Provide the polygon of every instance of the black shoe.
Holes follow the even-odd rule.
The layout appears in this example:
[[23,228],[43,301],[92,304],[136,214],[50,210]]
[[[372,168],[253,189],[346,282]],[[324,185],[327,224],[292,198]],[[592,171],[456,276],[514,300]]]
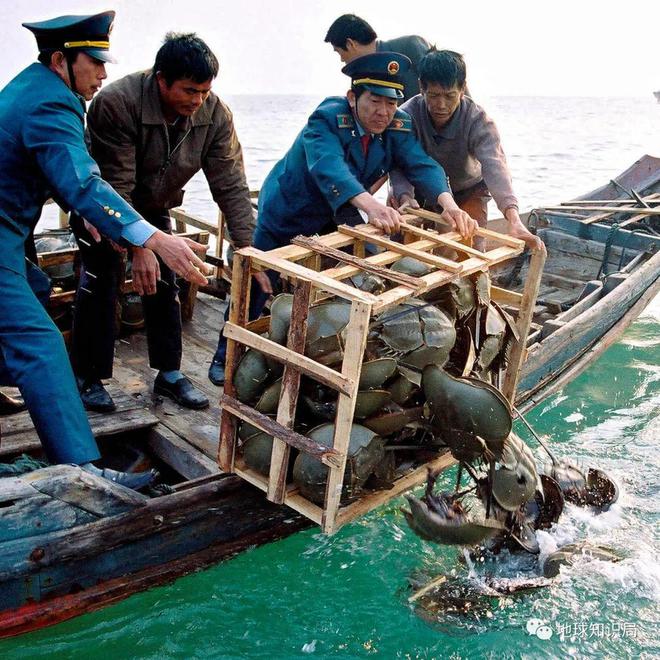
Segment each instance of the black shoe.
[[220,386],[224,384],[225,378],[225,369],[224,362],[217,361],[214,359],[211,363],[208,373],[208,377],[211,382],[215,385]]
[[25,403],[19,400],[0,392],[0,416],[5,416],[21,412],[26,409]]
[[154,469],[148,471],[133,473],[116,471],[105,467],[101,472],[100,476],[105,479],[112,482],[130,489],[138,491],[150,485],[160,474]]
[[113,400],[100,381],[91,383],[85,383],[80,389],[80,393],[81,399],[86,410],[104,413],[116,411],[116,405]]
[[154,393],[170,397],[180,405],[192,409],[202,409],[209,406],[209,400],[199,389],[195,388],[187,377],[183,376],[174,383],[167,382],[159,372],[154,383]]

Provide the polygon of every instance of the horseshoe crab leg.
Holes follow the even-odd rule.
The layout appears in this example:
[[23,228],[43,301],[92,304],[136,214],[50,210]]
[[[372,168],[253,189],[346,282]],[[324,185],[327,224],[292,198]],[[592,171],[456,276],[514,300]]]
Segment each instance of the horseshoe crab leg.
[[489,464],[488,493],[486,507],[486,512],[485,516],[488,520],[491,511],[493,498],[493,487],[495,471],[495,461],[490,459]]
[[559,463],[558,459],[556,458],[547,445],[535,431],[531,425],[527,421],[519,410],[512,405],[512,409],[534,437],[540,445],[548,455],[554,465],[558,465]]

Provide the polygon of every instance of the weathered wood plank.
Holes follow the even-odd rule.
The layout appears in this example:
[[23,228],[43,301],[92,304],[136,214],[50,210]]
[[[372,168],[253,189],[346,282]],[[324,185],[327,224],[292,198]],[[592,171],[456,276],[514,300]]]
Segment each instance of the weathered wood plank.
[[193,479],[220,473],[217,463],[163,424],[159,424],[148,431],[147,444],[157,457],[187,479]]
[[[287,340],[287,348],[302,355],[304,352],[307,333],[309,307],[311,299],[312,285],[308,280],[297,280],[294,288],[290,325]],[[297,367],[286,363],[283,374],[280,400],[278,405],[276,421],[283,427],[293,430],[298,399],[301,373]],[[267,496],[269,500],[279,504],[283,502],[290,456],[290,445],[274,435],[271,457],[271,464]]]

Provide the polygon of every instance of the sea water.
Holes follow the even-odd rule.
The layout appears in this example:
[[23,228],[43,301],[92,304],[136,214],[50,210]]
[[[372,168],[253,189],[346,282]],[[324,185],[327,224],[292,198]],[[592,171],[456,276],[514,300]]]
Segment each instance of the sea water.
[[[587,538],[608,545],[625,556],[619,563],[577,561],[548,588],[490,601],[490,607],[469,615],[447,615],[430,621],[419,616],[408,602],[410,579],[428,580],[443,573],[458,581],[468,581],[483,568],[468,568],[460,550],[424,542],[410,531],[400,511],[404,499],[395,500],[328,537],[313,529],[244,553],[230,561],[57,626],[0,643],[0,656],[10,658],[63,658],[76,657],[145,658],[341,657],[422,658],[650,658],[660,656],[659,626],[660,392],[660,298],[656,298],[625,335],[585,372],[526,416],[537,431],[552,441],[556,454],[605,469],[618,483],[621,493],[618,503],[599,517],[569,504],[556,528],[538,535],[544,556],[563,544]],[[492,98],[482,102],[498,123],[522,209],[566,200],[602,185],[646,153],[660,157],[660,105],[650,98]],[[243,145],[249,182],[255,189],[292,140],[320,98],[286,96],[228,98]],[[185,205],[190,212],[214,219],[217,213],[201,176],[189,184]],[[504,557],[497,573],[515,578],[524,568],[515,559]],[[525,429],[517,424],[517,432],[530,443],[541,463],[545,458]]]

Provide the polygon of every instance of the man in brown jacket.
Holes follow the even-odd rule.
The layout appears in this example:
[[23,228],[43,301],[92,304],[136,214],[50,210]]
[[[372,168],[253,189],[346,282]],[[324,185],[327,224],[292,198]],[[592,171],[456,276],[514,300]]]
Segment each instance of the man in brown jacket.
[[[125,76],[100,92],[90,107],[88,121],[91,154],[98,163],[104,178],[152,224],[171,234],[170,209],[182,203],[184,186],[200,169],[204,171],[213,197],[226,217],[231,240],[236,248],[250,246],[254,221],[244,169],[241,147],[236,134],[230,110],[210,89],[218,71],[218,61],[205,43],[194,34],[169,33],[157,54],[153,69]],[[90,410],[111,411],[116,406],[100,381],[112,375],[114,347],[114,311],[120,276],[118,265],[121,261],[117,246],[101,236],[80,217],[73,217],[71,223],[79,244],[84,266],[76,299],[72,352],[72,363],[79,382],[83,403]],[[133,283],[143,302],[151,367],[158,370],[153,392],[171,397],[181,405],[196,409],[208,407],[208,398],[180,372],[182,348],[180,307],[174,274],[150,249],[132,248],[131,253]]]

